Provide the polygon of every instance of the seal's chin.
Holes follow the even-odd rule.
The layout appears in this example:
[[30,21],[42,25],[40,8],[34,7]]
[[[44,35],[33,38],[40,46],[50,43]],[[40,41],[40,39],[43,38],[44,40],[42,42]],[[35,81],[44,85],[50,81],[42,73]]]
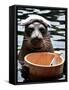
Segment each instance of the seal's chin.
[[39,51],[43,48],[41,47],[32,47],[32,50],[37,51]]

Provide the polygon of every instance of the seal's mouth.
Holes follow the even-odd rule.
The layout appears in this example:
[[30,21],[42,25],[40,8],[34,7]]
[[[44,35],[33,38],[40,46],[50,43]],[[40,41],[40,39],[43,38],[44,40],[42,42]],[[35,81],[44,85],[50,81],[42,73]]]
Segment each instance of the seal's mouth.
[[41,50],[43,48],[41,47],[33,47],[32,50]]

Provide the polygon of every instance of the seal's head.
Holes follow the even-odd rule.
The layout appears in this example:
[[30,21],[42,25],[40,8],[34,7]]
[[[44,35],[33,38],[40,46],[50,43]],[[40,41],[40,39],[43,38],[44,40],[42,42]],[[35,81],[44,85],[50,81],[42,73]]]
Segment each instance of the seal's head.
[[48,31],[48,27],[51,26],[48,20],[47,20],[41,16],[37,15],[29,15],[29,17],[27,19],[23,20],[22,20],[20,24],[25,26],[25,37],[24,35],[25,46],[30,49],[34,49],[37,50],[45,47],[45,44],[47,40],[49,40],[50,37]]

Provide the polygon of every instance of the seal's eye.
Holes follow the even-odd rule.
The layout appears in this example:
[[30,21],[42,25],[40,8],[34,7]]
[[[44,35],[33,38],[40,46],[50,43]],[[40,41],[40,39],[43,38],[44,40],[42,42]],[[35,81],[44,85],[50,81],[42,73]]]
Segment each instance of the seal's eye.
[[26,29],[26,33],[29,37],[30,36],[34,29],[33,27],[27,27]]
[[42,27],[40,29],[39,27],[39,31],[43,34],[46,33],[46,29]]
[[28,27],[28,30],[32,32],[34,29],[33,27]]

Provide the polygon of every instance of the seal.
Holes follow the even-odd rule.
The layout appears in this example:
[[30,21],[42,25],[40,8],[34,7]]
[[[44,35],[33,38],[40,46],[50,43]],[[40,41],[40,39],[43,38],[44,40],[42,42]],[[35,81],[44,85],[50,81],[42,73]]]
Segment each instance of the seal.
[[21,49],[19,53],[19,55],[18,59],[22,66],[22,71],[21,69],[22,75],[22,77],[27,78],[29,74],[29,70],[27,66],[25,66],[24,61],[24,56],[30,53],[35,52],[54,52],[54,51],[51,40],[50,39],[50,35],[48,31],[48,27],[50,27],[51,26],[48,20],[47,20],[41,16],[37,15],[30,15],[26,20],[22,20],[20,23],[20,25],[24,25],[25,26],[25,30],[24,37]]

